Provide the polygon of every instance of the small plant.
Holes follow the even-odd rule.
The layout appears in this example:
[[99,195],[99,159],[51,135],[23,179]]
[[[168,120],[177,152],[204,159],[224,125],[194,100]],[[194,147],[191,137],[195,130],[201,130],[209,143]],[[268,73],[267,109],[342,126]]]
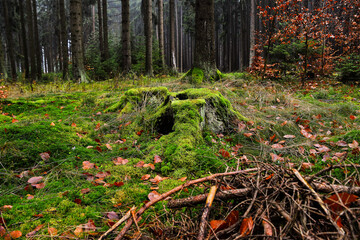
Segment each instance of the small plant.
[[360,80],[360,55],[358,54],[350,54],[342,59],[337,69],[340,73],[340,77],[341,81],[345,83],[349,82],[358,81]]

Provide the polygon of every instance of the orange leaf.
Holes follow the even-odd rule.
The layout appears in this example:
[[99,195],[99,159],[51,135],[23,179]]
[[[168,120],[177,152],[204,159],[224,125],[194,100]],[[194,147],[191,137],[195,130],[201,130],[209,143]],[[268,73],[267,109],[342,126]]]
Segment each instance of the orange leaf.
[[[324,203],[326,203],[332,211],[337,213],[342,211],[344,207],[342,206],[341,202],[347,207],[353,202],[355,202],[359,197],[355,195],[346,193],[347,192],[342,192],[344,193],[334,194],[325,200],[324,199]],[[340,200],[339,198],[340,196]]]
[[152,201],[152,200],[157,198],[161,196],[158,192],[154,191],[153,191],[149,193],[148,196],[149,200]]
[[227,227],[229,227],[233,225],[238,222],[239,218],[239,212],[235,210],[234,210],[231,212],[230,213],[225,220],[227,225]]
[[159,157],[161,156],[155,155],[154,158],[154,164],[159,163],[163,162],[161,161],[163,160]]
[[10,210],[14,207],[11,205],[4,205],[4,206],[0,208],[4,211]]
[[270,142],[271,142],[275,139],[276,135],[275,133],[274,135],[270,137]]
[[90,192],[91,191],[90,188],[85,188],[81,190],[82,195],[83,194],[86,194]]
[[113,162],[115,165],[124,165],[128,163],[129,162],[128,159],[123,159],[122,157],[118,157],[114,159]]
[[84,161],[83,164],[83,168],[84,170],[89,169],[95,168],[94,167],[95,164],[93,163],[88,162],[90,161]]
[[57,235],[58,232],[56,228],[51,228],[53,227],[49,228],[48,227],[48,232],[50,236],[54,236]]
[[226,228],[227,228],[227,224],[225,220],[212,220],[211,222],[210,220],[210,224],[211,228],[215,231],[213,232],[217,232]]
[[250,137],[254,134],[252,133],[244,133],[243,135],[247,137]]
[[22,232],[18,230],[14,231],[13,230],[10,234],[10,236],[14,239],[18,238],[22,236]]
[[105,145],[109,150],[113,150],[111,145],[109,144],[105,144]]
[[142,175],[141,180],[145,181],[149,179],[151,177],[150,174],[147,174],[143,176]]
[[250,218],[244,218],[242,222],[239,230],[240,236],[244,237],[245,236],[249,235],[254,226],[254,221],[253,223],[252,217],[248,217]]
[[350,119],[353,120],[355,120],[357,117],[353,115],[350,115]]
[[224,158],[229,158],[230,157],[230,153],[227,151],[223,149],[220,149],[219,152]]
[[12,123],[14,123],[18,122],[18,120],[14,118],[12,119]]
[[4,236],[6,233],[6,229],[2,226],[0,224],[0,237]]
[[266,180],[270,180],[274,175],[274,173],[271,174],[264,179]]
[[33,231],[28,233],[27,235],[26,233],[26,237],[29,238],[35,236],[35,234],[46,224],[40,224],[42,225],[38,225]]

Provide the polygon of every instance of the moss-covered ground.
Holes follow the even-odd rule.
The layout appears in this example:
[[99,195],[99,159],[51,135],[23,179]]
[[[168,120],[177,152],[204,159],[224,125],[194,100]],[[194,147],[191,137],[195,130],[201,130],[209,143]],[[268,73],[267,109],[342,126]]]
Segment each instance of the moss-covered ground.
[[[360,141],[359,115],[360,87],[341,84],[330,80],[307,83],[303,89],[298,82],[262,82],[244,73],[225,74],[220,82],[203,84],[203,90],[195,90],[193,86],[171,78],[148,79],[144,78],[127,81],[110,80],[105,82],[88,84],[56,83],[35,86],[34,92],[29,92],[27,85],[8,86],[9,98],[0,100],[0,199],[1,219],[9,232],[19,230],[25,235],[41,224],[46,224],[36,234],[36,239],[49,239],[48,227],[56,228],[59,235],[81,238],[97,238],[115,222],[112,211],[120,217],[133,206],[139,207],[147,200],[152,191],[163,193],[183,183],[185,179],[194,179],[213,173],[250,167],[253,159],[284,165],[289,164],[307,174],[318,171],[327,165],[347,162],[360,163],[359,149],[356,143]],[[200,126],[203,118],[200,108],[206,104],[207,93],[221,93],[219,106],[227,106],[240,120],[232,123],[227,131],[216,133]],[[181,212],[173,212],[165,207],[165,203],[160,202],[146,212],[139,227],[146,231],[160,219],[176,229],[176,217],[181,217]],[[176,197],[202,193],[203,187],[198,187],[181,192]],[[138,93],[146,86],[157,91],[138,100]],[[352,172],[340,170],[333,172],[335,178],[343,178]],[[90,218],[97,229],[88,232],[82,224],[89,224]],[[169,110],[166,98],[170,98],[174,119],[169,119]],[[169,124],[156,122],[159,117],[172,122],[171,128],[164,130]],[[28,179],[43,176],[39,182],[31,184]]]

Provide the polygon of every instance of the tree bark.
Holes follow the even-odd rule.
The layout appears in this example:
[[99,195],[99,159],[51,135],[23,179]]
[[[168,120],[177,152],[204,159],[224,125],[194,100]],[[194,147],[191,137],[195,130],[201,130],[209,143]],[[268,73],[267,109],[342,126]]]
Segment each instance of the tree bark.
[[33,23],[34,29],[33,27],[34,35],[35,52],[36,58],[36,75],[37,79],[41,79],[42,75],[42,58],[40,46],[39,33],[38,29],[37,12],[37,7],[36,0],[33,0],[32,5],[33,3],[33,9],[32,7],[33,13]]
[[170,0],[169,4],[170,10],[169,8],[170,16],[170,66],[171,70],[176,71],[177,67],[176,62],[176,55],[175,50],[176,52],[175,45],[175,17],[176,13],[175,6],[175,0]]
[[158,30],[159,40],[160,61],[160,65],[163,70],[165,66],[165,58],[164,39],[164,25],[163,0],[158,0],[158,18],[159,26]]
[[13,43],[14,45],[11,27],[11,21],[10,21],[8,0],[3,0],[4,14],[5,24],[5,28],[7,45],[8,55],[10,63],[11,77],[14,80],[16,80],[16,69],[14,52],[14,48]]
[[131,48],[130,27],[130,9],[129,0],[122,0],[122,41],[123,61],[123,65],[124,73],[126,74],[130,71],[131,67]]
[[76,81],[81,82],[85,82],[86,80],[84,69],[83,54],[83,40],[82,33],[83,35],[82,26],[82,4],[81,0],[70,0],[70,19],[71,41],[71,45],[73,62],[72,64],[73,72],[73,76]]
[[30,60],[30,82],[36,79],[36,66],[35,49],[34,36],[33,32],[32,7],[31,0],[26,0],[27,13],[28,33],[29,52]]
[[205,75],[212,74],[216,71],[215,50],[215,38],[214,40],[215,32],[214,9],[214,0],[196,0],[195,11],[195,44],[194,67],[198,68],[204,71]]
[[153,75],[152,56],[152,7],[152,0],[144,0],[145,7],[144,22],[145,33],[146,43],[146,51],[145,66],[145,70],[147,75],[151,76]]
[[62,61],[63,79],[67,79],[68,77],[68,58],[69,60],[68,51],[68,40],[67,27],[65,11],[65,7],[64,0],[59,0],[60,15],[61,29],[61,43]]
[[108,23],[107,6],[107,0],[102,0],[102,4],[103,18],[103,41],[104,41],[103,45],[104,49],[103,48],[104,53],[104,57],[103,61],[107,60],[109,57],[109,52],[108,35]]
[[250,15],[250,50],[249,63],[249,67],[251,67],[253,60],[253,59],[255,55],[255,48],[254,50],[255,44],[255,27],[256,9],[256,5],[255,0],[249,0],[251,1],[251,5],[250,10],[251,8]]
[[21,30],[23,49],[24,67],[25,74],[25,78],[28,79],[29,77],[29,60],[28,53],[27,42],[26,38],[27,38],[26,32],[25,21],[24,7],[23,2],[22,0],[19,0],[19,8],[21,20]]
[[99,34],[98,33],[99,41],[99,47],[101,58],[102,59],[104,59],[104,50],[103,33],[103,26],[102,9],[102,5],[101,0],[97,0],[98,10],[98,14],[99,28],[98,26]]

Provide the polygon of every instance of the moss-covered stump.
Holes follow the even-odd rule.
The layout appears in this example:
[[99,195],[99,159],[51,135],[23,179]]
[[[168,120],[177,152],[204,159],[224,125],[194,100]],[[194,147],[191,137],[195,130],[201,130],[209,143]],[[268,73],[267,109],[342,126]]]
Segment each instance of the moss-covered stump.
[[176,93],[172,93],[162,86],[155,88],[146,88],[132,89],[126,92],[119,102],[107,109],[107,111],[119,111],[120,115],[135,113],[141,115],[141,120],[137,124],[145,126],[147,130],[155,131],[163,135],[160,138],[155,144],[148,147],[149,156],[160,155],[165,157],[161,170],[164,174],[174,169],[181,175],[187,170],[191,170],[196,163],[194,148],[203,142],[202,131],[210,131],[216,133],[225,133],[233,131],[238,121],[242,120],[247,121],[247,119],[233,109],[230,102],[222,96],[219,92],[204,88],[196,89],[190,89]]
[[221,79],[222,77],[222,73],[218,70],[217,69],[212,71],[205,71],[199,68],[194,67],[186,73],[184,75],[181,79],[182,81],[186,81],[192,84],[197,85],[198,85],[206,81],[213,82]]

